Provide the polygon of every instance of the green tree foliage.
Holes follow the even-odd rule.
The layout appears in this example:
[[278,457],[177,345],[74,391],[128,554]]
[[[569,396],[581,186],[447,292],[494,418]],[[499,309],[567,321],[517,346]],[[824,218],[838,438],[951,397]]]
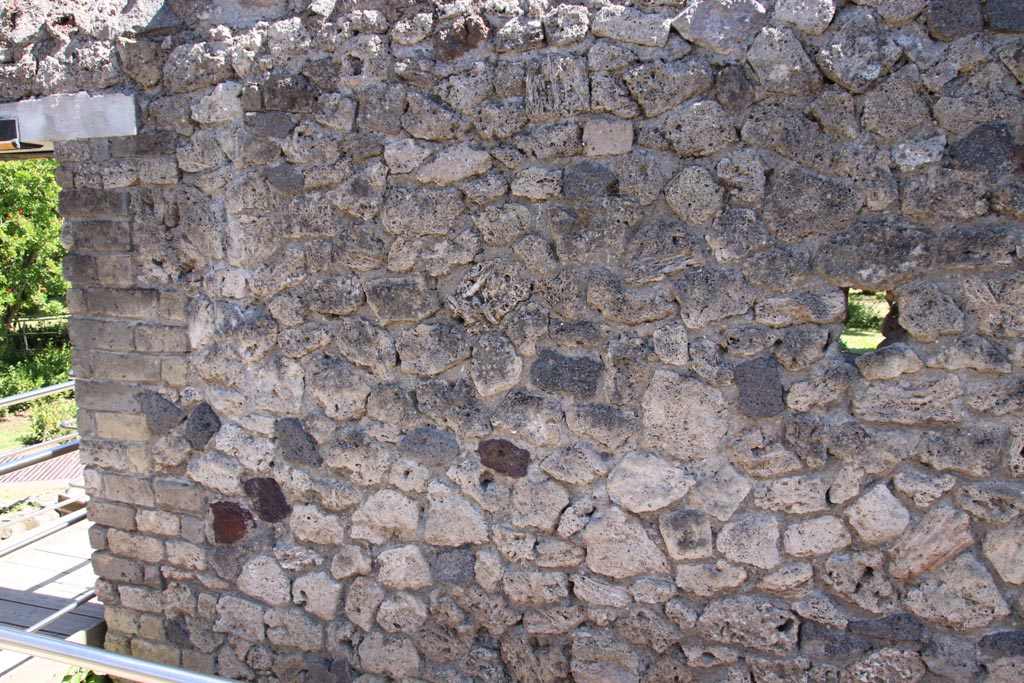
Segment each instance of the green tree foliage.
[[51,314],[63,310],[66,284],[62,276],[61,259],[64,251],[60,243],[61,220],[57,209],[59,189],[54,176],[57,162],[48,159],[0,162],[0,313],[6,330],[10,330],[15,317],[20,315]]

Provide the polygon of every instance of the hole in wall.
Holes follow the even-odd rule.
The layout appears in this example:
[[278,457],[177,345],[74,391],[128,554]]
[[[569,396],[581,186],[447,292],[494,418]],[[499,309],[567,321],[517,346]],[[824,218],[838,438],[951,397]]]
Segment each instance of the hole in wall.
[[898,328],[895,318],[896,314],[895,303],[887,292],[876,292],[850,288],[845,291],[847,300],[846,315],[843,331],[840,337],[840,345],[845,352],[860,355],[877,349],[888,340],[895,341],[887,331],[891,332]]

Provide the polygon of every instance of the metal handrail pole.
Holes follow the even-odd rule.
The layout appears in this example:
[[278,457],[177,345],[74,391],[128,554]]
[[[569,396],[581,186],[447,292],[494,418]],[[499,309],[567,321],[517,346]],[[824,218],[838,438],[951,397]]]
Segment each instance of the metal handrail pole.
[[74,389],[75,385],[75,380],[69,380],[69,381],[2,398],[0,398],[0,408],[5,408],[10,407],[41,398]]
[[79,446],[79,439],[30,455],[3,463],[0,463],[0,477],[32,465],[40,463],[77,450]]
[[0,648],[64,663],[70,666],[76,666],[142,683],[232,683],[227,679],[193,672],[99,649],[22,631],[0,625]]
[[28,520],[45,513],[56,510],[74,504],[85,504],[89,500],[86,498],[69,498],[53,504],[31,511],[28,513],[0,523],[0,531],[6,528]]
[[45,526],[38,528],[34,533],[0,544],[0,559],[35,542],[53,534],[86,518],[87,510],[83,509],[65,516]]
[[69,428],[69,433],[59,435],[38,443],[27,445],[15,450],[2,453],[0,457],[8,458],[30,453],[60,443],[69,439],[77,437],[77,433],[75,429]]
[[89,589],[80,594],[64,607],[43,619],[28,627],[24,632],[33,633],[43,628],[56,621],[65,615],[96,597],[96,593],[94,589]]

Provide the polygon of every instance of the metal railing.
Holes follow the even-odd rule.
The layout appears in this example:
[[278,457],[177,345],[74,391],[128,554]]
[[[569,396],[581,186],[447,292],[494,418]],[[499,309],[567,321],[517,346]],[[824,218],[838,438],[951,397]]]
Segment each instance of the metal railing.
[[[76,451],[80,448],[76,432],[17,450],[4,456],[7,461],[0,463],[0,477]],[[85,518],[86,514],[84,509],[69,514],[47,525],[42,526],[30,535],[0,543],[0,558],[57,532]],[[75,384],[74,379],[66,382],[18,394],[0,399],[0,408],[12,407],[74,389]],[[40,514],[43,511],[35,510],[3,523],[0,527],[7,527]],[[59,504],[48,509],[57,509],[65,504]]]
[[31,534],[18,536],[10,540],[0,543],[0,558],[4,557],[58,532],[74,524],[86,519],[87,513],[86,509],[82,509],[64,516],[46,525],[40,527]]
[[[61,436],[5,454],[6,461],[0,464],[0,477],[78,450],[77,432]],[[85,519],[87,515],[86,509],[79,509],[37,528],[31,533],[24,533],[0,543],[0,559]],[[76,384],[73,380],[0,399],[0,408],[12,407],[73,389]],[[53,623],[96,597],[95,590],[91,589],[78,595],[63,607],[27,628],[24,633],[31,634]],[[84,497],[66,500],[28,512],[12,519],[0,523],[0,529],[12,527],[48,512],[55,511],[72,504],[81,504],[85,502]]]
[[44,514],[74,505],[83,505],[87,502],[87,498],[82,497],[80,498],[67,498],[56,503],[27,512],[25,514],[11,520],[0,522],[0,533],[6,528],[14,526],[22,522]]
[[6,627],[0,625],[0,648],[14,651],[63,663],[72,666],[87,668],[97,672],[129,679],[141,683],[230,683],[229,679],[197,673],[132,657]]
[[15,451],[6,457],[18,456],[28,451],[28,454],[0,464],[0,476],[6,475],[33,465],[41,463],[78,450],[80,441],[75,437],[72,441],[37,452],[32,452],[37,447],[29,447]]
[[6,408],[11,407],[36,400],[40,398],[75,389],[75,380],[70,380],[65,382],[17,394],[0,399],[0,408]]

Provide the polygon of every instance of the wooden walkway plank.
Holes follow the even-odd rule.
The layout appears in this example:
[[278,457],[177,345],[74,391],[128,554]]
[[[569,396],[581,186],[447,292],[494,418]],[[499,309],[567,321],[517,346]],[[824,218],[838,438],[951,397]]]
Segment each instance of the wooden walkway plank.
[[[26,628],[67,605],[73,598],[94,587],[96,579],[90,561],[92,550],[89,543],[88,522],[81,522],[0,560],[0,623],[19,628]],[[95,601],[81,606],[44,629],[43,633],[65,638],[80,631],[90,629],[103,620],[103,606]]]

